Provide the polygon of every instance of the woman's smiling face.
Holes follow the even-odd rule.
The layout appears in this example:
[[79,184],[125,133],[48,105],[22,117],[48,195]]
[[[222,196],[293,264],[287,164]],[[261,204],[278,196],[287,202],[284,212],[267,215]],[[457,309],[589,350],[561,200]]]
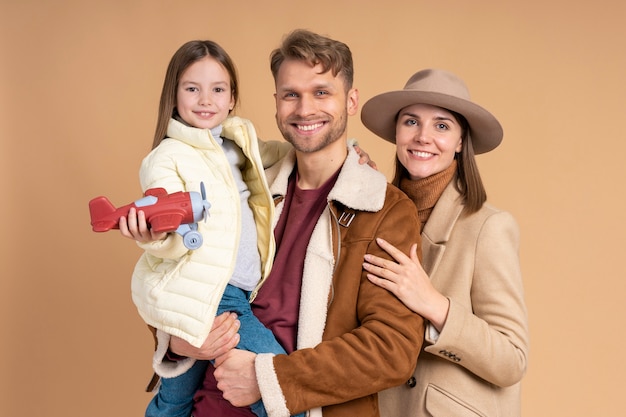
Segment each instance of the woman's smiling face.
[[443,171],[451,165],[456,153],[461,151],[463,130],[459,122],[451,112],[443,108],[425,104],[414,104],[401,109],[398,115],[396,125],[396,150],[398,159],[408,172],[412,180],[422,179]]

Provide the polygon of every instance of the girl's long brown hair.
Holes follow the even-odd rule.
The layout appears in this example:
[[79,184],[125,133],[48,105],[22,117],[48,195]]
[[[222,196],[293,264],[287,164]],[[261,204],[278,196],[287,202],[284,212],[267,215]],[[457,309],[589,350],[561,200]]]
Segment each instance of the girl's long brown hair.
[[181,75],[188,67],[197,61],[208,56],[213,58],[223,65],[230,77],[230,81],[231,93],[236,106],[238,99],[238,80],[236,68],[233,61],[224,49],[215,42],[208,40],[194,40],[186,43],[179,48],[170,60],[166,73],[160,100],[157,124],[153,141],[152,149],[156,148],[166,136],[170,118],[175,117],[176,107],[177,89]]

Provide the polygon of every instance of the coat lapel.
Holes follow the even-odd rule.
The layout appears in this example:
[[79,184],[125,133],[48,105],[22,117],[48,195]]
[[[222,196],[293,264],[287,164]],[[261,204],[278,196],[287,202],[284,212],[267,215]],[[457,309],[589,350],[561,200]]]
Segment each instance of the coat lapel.
[[459,193],[456,189],[452,181],[444,191],[435,206],[429,218],[424,227],[422,234],[422,244],[423,266],[426,273],[433,279],[445,251],[446,245],[457,221],[463,210]]

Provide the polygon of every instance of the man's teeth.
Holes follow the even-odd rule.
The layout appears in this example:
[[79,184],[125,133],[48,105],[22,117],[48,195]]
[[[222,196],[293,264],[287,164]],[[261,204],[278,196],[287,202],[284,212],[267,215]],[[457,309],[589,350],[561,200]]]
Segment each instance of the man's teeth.
[[318,128],[324,125],[322,124],[324,123],[315,123],[317,124],[309,125],[297,125],[298,129],[301,130],[306,131],[310,131]]

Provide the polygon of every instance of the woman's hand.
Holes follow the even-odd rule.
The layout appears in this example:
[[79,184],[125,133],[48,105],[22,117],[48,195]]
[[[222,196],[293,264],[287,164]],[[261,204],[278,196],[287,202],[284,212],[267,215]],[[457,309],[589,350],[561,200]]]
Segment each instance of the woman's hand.
[[170,350],[177,355],[188,357],[201,360],[213,360],[219,356],[223,355],[235,347],[239,342],[240,337],[238,333],[240,323],[236,314],[227,312],[220,315],[215,318],[212,328],[207,338],[201,347],[197,348],[180,338],[175,336],[171,336],[170,341]]
[[446,321],[449,307],[449,300],[434,288],[428,276],[422,267],[417,255],[417,244],[412,245],[409,257],[383,239],[377,237],[376,241],[381,248],[391,255],[395,262],[369,254],[365,255],[364,269],[368,272],[367,277],[373,283],[393,293],[409,308],[431,322],[437,330],[441,331]]
[[359,145],[355,143],[353,146],[356,152],[359,156],[359,164],[367,164],[372,168],[377,170],[377,166],[375,162],[371,160],[369,156]]
[[122,216],[119,221],[119,228],[122,235],[123,236],[141,243],[147,243],[159,240],[164,240],[167,236],[167,232],[154,233],[148,226],[144,211],[141,210],[137,211],[135,207],[131,207],[128,214],[128,219]]

